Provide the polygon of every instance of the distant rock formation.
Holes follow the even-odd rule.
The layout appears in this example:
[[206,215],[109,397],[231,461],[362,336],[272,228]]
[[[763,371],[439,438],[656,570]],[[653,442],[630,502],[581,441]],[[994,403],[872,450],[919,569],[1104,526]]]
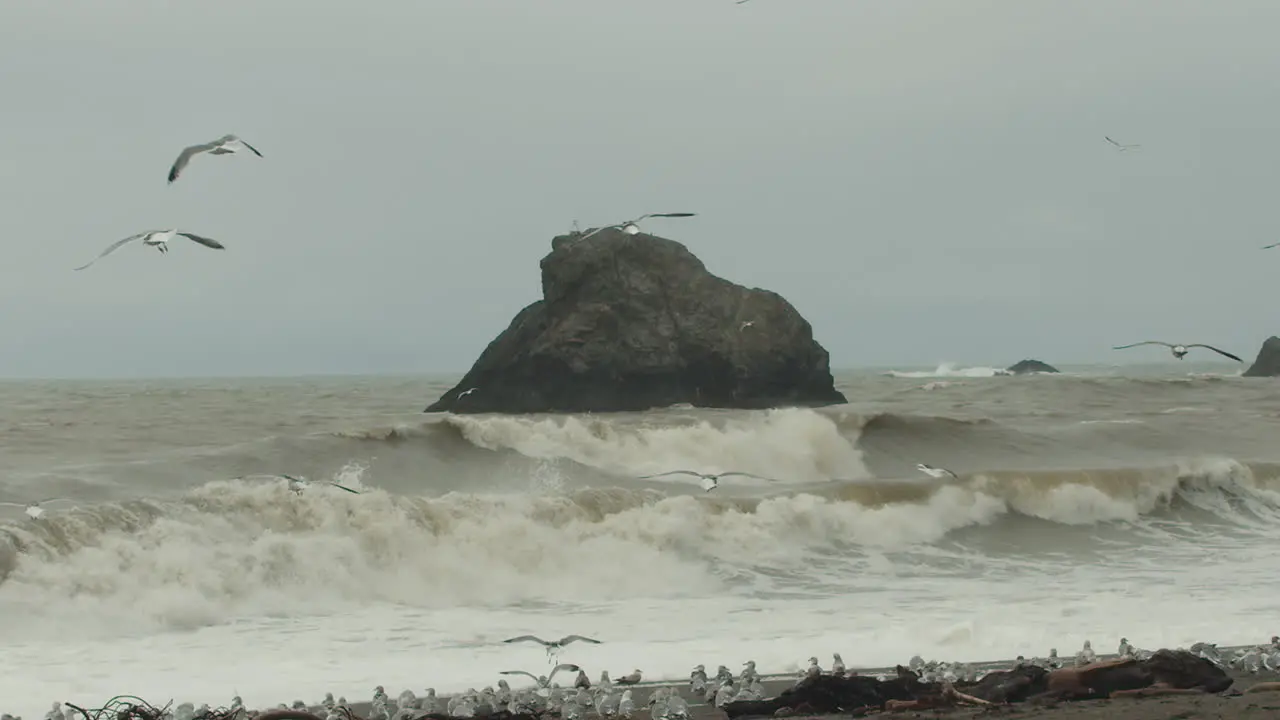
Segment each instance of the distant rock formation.
[[579,233],[554,238],[551,252],[541,262],[543,298],[520,310],[507,329],[491,342],[460,382],[427,408],[426,412],[505,413],[634,411],[680,404],[707,407],[755,409],[785,406],[818,406],[847,402],[834,387],[827,351],[814,340],[810,324],[782,297],[770,291],[745,288],[711,274],[700,260],[680,243],[644,234],[630,235],[608,228],[582,240]]
[[1007,368],[1004,373],[1015,375],[1041,373],[1059,373],[1060,371],[1054,367],[1041,361],[1033,359],[1024,359]]
[[1271,336],[1263,344],[1255,361],[1242,375],[1246,377],[1280,377],[1280,337]]

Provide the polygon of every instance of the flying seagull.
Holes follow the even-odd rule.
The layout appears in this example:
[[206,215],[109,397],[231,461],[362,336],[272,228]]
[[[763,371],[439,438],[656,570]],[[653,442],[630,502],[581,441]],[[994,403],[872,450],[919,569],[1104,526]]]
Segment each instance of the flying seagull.
[[601,641],[575,634],[565,636],[558,640],[554,641],[548,641],[532,635],[523,635],[507,639],[502,642],[507,643],[512,643],[529,641],[538,643],[544,646],[549,657],[563,649],[564,646],[576,641],[581,641],[599,645]]
[[1132,149],[1140,148],[1141,144],[1122,144],[1115,141],[1109,137],[1104,136],[1104,139],[1109,143],[1118,148],[1120,152],[1123,152]]
[[701,479],[701,486],[707,493],[717,488],[721,478],[732,476],[749,477],[771,482],[778,482],[774,479],[743,472],[731,471],[720,473],[704,473],[687,470],[677,470],[651,475],[641,476],[640,479],[648,479],[676,475],[692,475]]
[[[289,490],[299,495],[305,490],[311,487],[312,483],[304,478],[300,478],[285,474],[281,474],[277,476],[286,479],[289,484]],[[324,481],[323,484],[327,484],[353,494],[361,494],[356,490],[332,481]]]
[[504,675],[524,675],[532,678],[539,688],[549,688],[552,680],[557,672],[562,670],[575,671],[579,671],[582,669],[577,665],[564,663],[557,665],[553,668],[548,676],[540,676],[536,677],[532,674],[524,671],[500,671]]
[[959,479],[958,475],[952,471],[946,468],[936,467],[922,463],[916,465],[917,469],[933,478],[939,478],[950,477],[954,479]]
[[207,152],[212,155],[233,154],[245,147],[259,157],[263,157],[261,153],[255,148],[234,135],[229,134],[211,142],[190,146],[181,151],[170,170],[168,176],[168,182],[172,183],[177,179],[192,157],[203,152]]
[[646,218],[655,217],[671,218],[690,217],[695,216],[695,213],[648,213],[637,218],[620,224],[603,226],[595,229],[582,235],[580,240],[584,240],[589,237],[606,229],[619,229],[626,234],[631,235],[639,234],[640,230],[638,223]]
[[41,505],[45,503],[56,502],[74,502],[70,500],[61,498],[53,498],[27,503],[0,502],[0,506],[19,507],[24,508],[24,514],[33,520],[41,517],[45,512]]
[[1146,341],[1125,345],[1112,347],[1115,350],[1125,349],[1145,345],[1161,345],[1170,348],[1174,357],[1180,360],[1187,354],[1190,348],[1198,347],[1208,349],[1238,362],[1244,362],[1241,358],[1228,352],[1206,344],[1178,344],[1176,345],[1165,342],[1157,341]]
[[140,239],[144,245],[155,247],[163,254],[168,252],[168,242],[176,236],[182,236],[207,247],[220,250],[225,249],[223,245],[215,240],[186,232],[181,232],[176,229],[152,230],[137,234],[118,241],[110,245],[97,257],[85,265],[75,268],[75,270],[83,270],[127,243]]
[[[305,490],[311,487],[314,483],[303,478],[286,474],[277,474],[265,475],[252,475],[236,477],[235,480],[244,480],[250,478],[258,478],[285,479],[288,483],[288,489],[296,494],[300,495]],[[332,481],[324,481],[322,484],[330,485],[353,494],[360,494],[359,491]]]

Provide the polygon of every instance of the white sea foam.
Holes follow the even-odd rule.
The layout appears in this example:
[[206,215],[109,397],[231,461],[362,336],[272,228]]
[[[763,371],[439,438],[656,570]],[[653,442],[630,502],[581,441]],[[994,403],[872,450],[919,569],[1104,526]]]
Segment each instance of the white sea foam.
[[[607,641],[566,655],[594,671],[642,668],[651,677],[681,677],[693,662],[732,664],[755,658],[766,672],[794,669],[809,655],[838,651],[852,664],[884,666],[916,654],[976,660],[1076,646],[1086,637],[1105,644],[1124,634],[1143,646],[1250,640],[1260,612],[1274,612],[1277,486],[1236,461],[1206,457],[1163,470],[1061,474],[986,473],[965,484],[921,485],[904,499],[868,500],[882,491],[863,483],[845,483],[822,495],[801,492],[757,499],[677,495],[622,488],[564,491],[550,463],[528,480],[538,493],[482,495],[458,493],[432,498],[390,495],[349,467],[344,481],[365,487],[360,496],[322,488],[295,496],[280,482],[215,481],[176,501],[97,506],[7,528],[26,549],[0,588],[0,630],[7,642],[0,664],[0,698],[33,698],[30,707],[13,704],[4,711],[41,712],[53,698],[93,704],[120,692],[222,704],[235,688],[253,705],[320,697],[327,690],[362,699],[373,686],[455,689],[488,682],[499,669],[542,666],[542,652],[499,645],[510,634],[581,632]],[[995,552],[1013,514],[1053,526],[1066,544],[1039,551],[1020,540],[1012,552]],[[1179,500],[1224,522],[1208,540],[1173,513]],[[1187,612],[1212,596],[1214,613]],[[1250,586],[1251,593],[1221,593],[1219,587]],[[1071,558],[1078,551],[1094,554],[1088,563]],[[1243,543],[1250,532],[1266,542]],[[1104,528],[1113,545],[1095,538]]]
[[466,439],[480,447],[496,450],[509,449],[536,459],[564,458],[614,474],[634,477],[681,469],[715,472],[742,470],[785,481],[804,482],[824,481],[833,477],[860,478],[869,477],[853,437],[846,437],[828,415],[805,409],[781,409],[742,414],[714,423],[707,420],[675,425],[620,424],[607,419],[576,416],[535,419],[511,416],[452,416],[446,421],[458,427]]
[[894,370],[887,373],[889,375],[902,378],[928,378],[951,377],[984,378],[1005,374],[1005,370],[998,368],[981,366],[969,367],[959,367],[954,363],[944,363],[938,365],[934,370],[914,371],[902,371]]

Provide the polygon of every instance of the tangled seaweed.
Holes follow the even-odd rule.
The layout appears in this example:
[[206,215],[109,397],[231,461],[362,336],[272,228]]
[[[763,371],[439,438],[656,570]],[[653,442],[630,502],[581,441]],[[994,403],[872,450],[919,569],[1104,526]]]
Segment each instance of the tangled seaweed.
[[[171,720],[172,699],[162,707],[157,707],[136,696],[122,695],[111,698],[99,709],[87,709],[69,702],[63,704],[77,712],[86,720]],[[219,707],[192,714],[191,720],[268,720],[324,720],[306,710],[280,709],[260,713],[247,711],[242,707]],[[364,720],[344,706],[338,706],[333,709],[348,720]]]
[[157,708],[141,698],[129,695],[120,695],[112,698],[100,708],[89,710],[69,702],[64,704],[70,708],[78,712],[87,720],[163,720],[171,705],[171,701],[161,708]]

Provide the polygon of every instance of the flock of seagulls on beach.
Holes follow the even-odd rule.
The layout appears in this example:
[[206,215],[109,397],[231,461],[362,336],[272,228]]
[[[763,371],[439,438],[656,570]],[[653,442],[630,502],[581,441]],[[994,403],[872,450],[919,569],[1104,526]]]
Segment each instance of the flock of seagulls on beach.
[[[702,663],[693,667],[686,685],[666,683],[637,687],[643,680],[640,670],[614,678],[604,670],[594,684],[580,665],[560,662],[546,676],[518,670],[501,671],[497,682],[480,690],[472,688],[447,698],[438,696],[434,688],[427,688],[422,695],[404,689],[393,702],[383,686],[374,687],[367,720],[418,720],[428,714],[442,714],[456,718],[483,718],[504,710],[514,714],[551,714],[566,720],[583,720],[589,716],[610,720],[638,718],[643,707],[651,720],[689,720],[691,704],[722,708],[731,702],[768,700],[765,682],[801,681],[817,676],[847,677],[860,674],[847,666],[839,653],[833,653],[830,669],[824,669],[816,656],[808,658],[807,665],[796,674],[761,675],[754,660],[746,661],[737,675],[723,664],[710,676]],[[1071,661],[1060,657],[1055,647],[1045,657],[1028,660],[1020,655],[1012,664],[927,661],[917,654],[905,666],[872,674],[882,682],[908,670],[924,682],[976,682],[989,672],[1033,665],[1050,670],[1123,658],[1146,659],[1152,655],[1121,637],[1115,654],[1105,657],[1098,654],[1087,639]],[[1219,666],[1253,674],[1280,671],[1280,637],[1273,636],[1267,644],[1240,648],[1225,654],[1214,644],[1196,643],[1187,650]],[[350,720],[352,707],[346,698],[329,693],[315,706],[299,700],[269,709],[296,710],[316,713],[326,720]],[[551,658],[575,642],[600,644],[599,640],[572,634],[551,642],[530,634],[504,640],[507,644],[527,642],[541,644]],[[210,706],[184,702],[166,713],[164,720],[192,720],[206,716]],[[79,713],[57,701],[43,720],[83,720]],[[226,709],[235,720],[249,720],[260,713],[248,710],[237,694]],[[576,673],[571,684],[562,685],[554,681],[559,672]],[[528,677],[530,685],[513,689],[507,678]],[[635,693],[647,689],[648,697],[642,702]],[[21,720],[5,713],[0,720]]]

